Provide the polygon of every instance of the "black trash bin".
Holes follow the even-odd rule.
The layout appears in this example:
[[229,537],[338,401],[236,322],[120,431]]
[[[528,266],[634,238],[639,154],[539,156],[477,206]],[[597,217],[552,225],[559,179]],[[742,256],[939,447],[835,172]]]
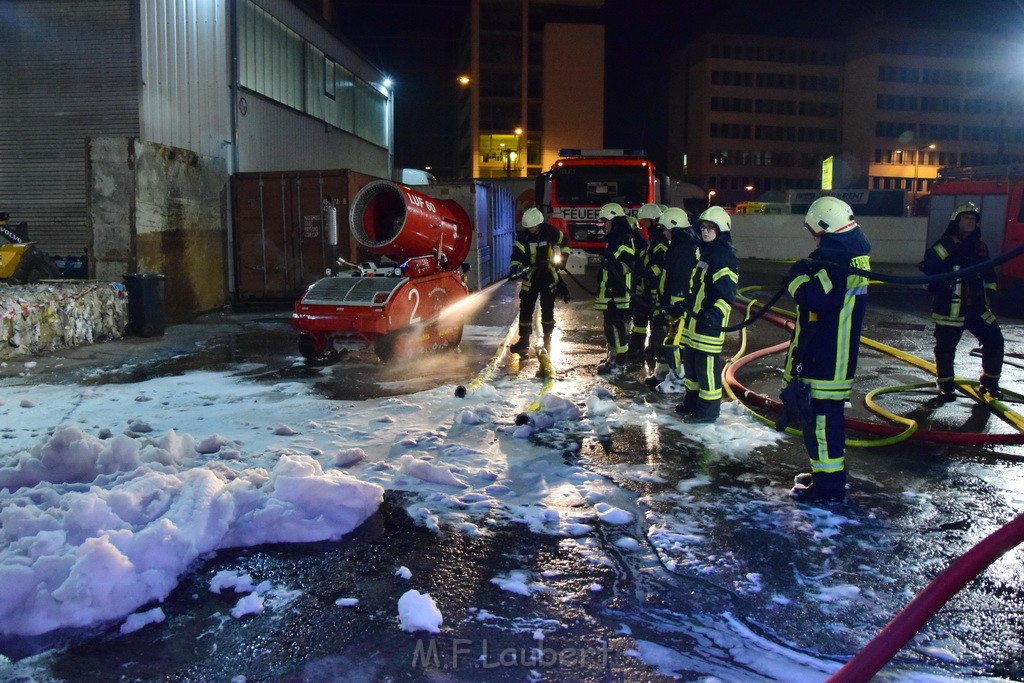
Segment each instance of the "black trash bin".
[[165,332],[164,297],[165,287],[165,275],[158,273],[143,272],[145,273],[132,273],[124,275],[128,297],[128,334],[143,337],[162,336]]

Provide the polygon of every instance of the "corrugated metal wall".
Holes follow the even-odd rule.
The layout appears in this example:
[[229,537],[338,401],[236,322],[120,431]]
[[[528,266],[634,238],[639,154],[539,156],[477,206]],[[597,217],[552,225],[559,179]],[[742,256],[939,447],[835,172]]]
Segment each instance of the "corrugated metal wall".
[[143,140],[190,150],[204,156],[230,158],[232,99],[230,89],[230,39],[227,0],[140,0],[140,52],[141,66],[140,135]]
[[14,221],[28,221],[30,236],[51,254],[80,253],[87,246],[86,138],[94,135],[131,136],[139,135],[136,9],[133,0],[3,0],[0,4],[0,170],[0,211],[8,211]]

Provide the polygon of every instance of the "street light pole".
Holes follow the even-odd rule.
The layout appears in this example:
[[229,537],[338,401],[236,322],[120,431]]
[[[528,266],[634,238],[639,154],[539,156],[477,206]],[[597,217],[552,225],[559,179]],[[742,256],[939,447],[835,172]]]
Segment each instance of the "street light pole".
[[712,202],[713,197],[717,194],[716,190],[712,189],[708,191],[708,207],[710,207]]
[[918,187],[919,181],[919,165],[921,153],[925,150],[935,149],[936,145],[934,143],[929,145],[917,147],[915,154],[914,176],[913,180],[912,197],[912,206],[913,208],[912,215],[917,216],[917,210]]

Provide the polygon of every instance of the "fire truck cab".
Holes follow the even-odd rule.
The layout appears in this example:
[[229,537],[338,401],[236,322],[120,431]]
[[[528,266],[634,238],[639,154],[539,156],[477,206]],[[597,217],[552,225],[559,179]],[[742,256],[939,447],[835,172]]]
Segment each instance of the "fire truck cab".
[[635,215],[644,203],[668,204],[669,198],[670,178],[658,176],[652,163],[646,158],[643,150],[611,149],[561,149],[557,160],[548,171],[538,175],[535,191],[537,204],[549,222],[565,234],[570,251],[567,267],[571,273],[583,274],[587,265],[599,265],[606,242],[605,230],[596,224],[601,206],[613,202],[621,204],[627,214]]

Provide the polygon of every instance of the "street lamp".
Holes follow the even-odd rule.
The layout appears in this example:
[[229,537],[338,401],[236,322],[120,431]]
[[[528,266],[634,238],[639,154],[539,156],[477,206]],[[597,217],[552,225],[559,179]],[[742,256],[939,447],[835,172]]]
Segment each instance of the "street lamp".
[[[521,136],[523,135],[524,131],[522,127],[517,127],[513,130],[516,137],[515,152],[514,150],[512,159],[515,161],[521,157],[522,151],[522,143]],[[516,172],[517,178],[520,174],[517,161],[516,166]]]
[[924,150],[936,149],[935,143],[923,146],[916,147],[915,158],[912,197],[913,215],[917,216],[917,202],[918,194],[919,172],[919,165],[921,154]]
[[712,189],[708,191],[708,206],[710,207],[712,202],[712,198],[717,194],[716,190]]

